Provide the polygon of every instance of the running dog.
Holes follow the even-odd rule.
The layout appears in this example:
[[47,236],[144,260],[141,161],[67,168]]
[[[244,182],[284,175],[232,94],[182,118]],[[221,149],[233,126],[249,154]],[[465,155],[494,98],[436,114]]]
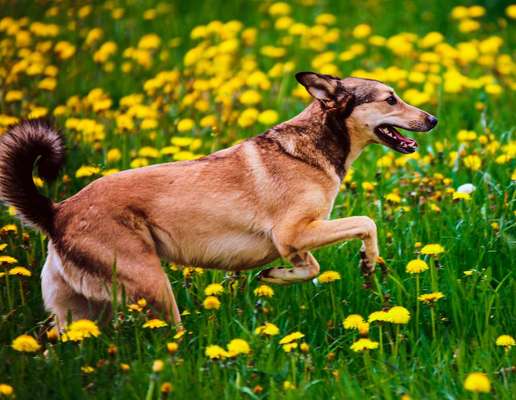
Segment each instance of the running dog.
[[428,131],[438,123],[435,117],[402,101],[390,87],[378,81],[351,77],[343,79],[311,72],[299,72],[295,77],[313,97],[312,103],[297,116],[245,141],[197,160],[161,164],[130,170],[99,178],[68,199],[55,203],[38,192],[33,181],[33,169],[36,164],[40,178],[48,182],[56,179],[64,162],[65,150],[63,137],[43,120],[28,120],[11,127],[0,139],[0,198],[15,208],[22,219],[48,235],[48,255],[41,274],[44,305],[56,318],[58,324],[64,324],[70,312],[72,319],[95,318],[112,300],[113,273],[129,300],[144,298],[158,310],[179,324],[180,316],[170,283],[161,265],[162,259],[179,264],[236,271],[252,269],[280,258],[293,266],[263,270],[259,276],[265,281],[280,284],[306,281],[318,276],[320,267],[311,250],[346,240],[359,239],[363,241],[361,266],[364,273],[371,274],[379,255],[375,221],[365,216],[328,220],[343,178],[353,162],[368,144],[379,143],[405,154],[416,151],[416,141],[402,135],[395,127],[421,132]]

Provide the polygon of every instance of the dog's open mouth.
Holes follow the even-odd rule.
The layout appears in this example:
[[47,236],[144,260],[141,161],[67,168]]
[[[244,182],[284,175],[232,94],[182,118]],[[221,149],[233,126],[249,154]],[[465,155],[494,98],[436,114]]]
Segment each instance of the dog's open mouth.
[[388,125],[380,125],[375,128],[375,134],[381,139],[384,144],[397,151],[402,153],[407,154],[415,152],[418,146],[417,142],[410,138],[404,136],[392,125]]

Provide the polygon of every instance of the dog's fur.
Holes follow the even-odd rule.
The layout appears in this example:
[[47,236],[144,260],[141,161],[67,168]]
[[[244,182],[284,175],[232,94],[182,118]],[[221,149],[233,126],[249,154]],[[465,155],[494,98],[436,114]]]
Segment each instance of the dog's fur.
[[49,182],[57,176],[64,157],[63,137],[50,126],[39,120],[25,121],[11,128],[0,140],[0,193],[3,200],[16,208],[23,219],[49,235],[48,256],[42,271],[42,289],[45,306],[63,323],[69,311],[73,319],[96,317],[101,309],[110,303],[114,268],[117,280],[130,300],[144,298],[179,324],[180,316],[169,281],[160,264],[161,258],[179,264],[238,271],[258,267],[280,257],[295,267],[264,270],[260,277],[266,281],[283,284],[311,279],[319,273],[319,265],[309,250],[341,241],[358,238],[363,241],[363,271],[371,274],[378,256],[376,225],[369,217],[359,216],[327,221],[343,177],[367,143],[381,143],[394,147],[377,136],[375,129],[386,124],[422,132],[431,129],[437,121],[430,115],[401,101],[389,87],[377,81],[354,78],[343,79],[312,73],[298,73],[296,77],[315,99],[300,115],[240,144],[194,161],[167,163],[123,172],[97,179],[74,196],[55,204],[37,192],[32,179],[32,167],[37,163],[41,177]]

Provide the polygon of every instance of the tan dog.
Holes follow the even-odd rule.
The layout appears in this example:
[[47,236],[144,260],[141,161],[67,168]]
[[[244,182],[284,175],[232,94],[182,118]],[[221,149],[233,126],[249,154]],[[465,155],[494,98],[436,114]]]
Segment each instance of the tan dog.
[[130,300],[143,297],[178,324],[180,317],[170,283],[160,264],[161,258],[180,264],[237,271],[259,267],[280,257],[295,268],[274,268],[263,271],[261,276],[265,281],[282,284],[309,280],[319,274],[319,265],[310,250],[345,240],[359,239],[363,241],[362,269],[371,274],[378,256],[375,222],[364,215],[327,221],[343,177],[365,146],[371,143],[381,143],[403,153],[415,152],[417,142],[401,135],[394,127],[415,131],[428,131],[437,124],[436,118],[402,101],[391,88],[377,81],[354,78],[341,79],[304,71],[295,76],[315,99],[300,115],[240,144],[194,161],[161,164],[123,172],[98,179],[73,196],[59,203],[54,203],[37,192],[32,176],[33,165],[37,163],[40,176],[48,182],[56,178],[64,159],[64,146],[62,136],[41,120],[23,122],[11,128],[0,140],[0,191],[2,200],[16,207],[22,218],[48,234],[48,256],[42,271],[42,289],[45,306],[63,323],[70,312],[73,319],[96,317],[101,309],[112,302],[113,271],[116,266],[116,278]]

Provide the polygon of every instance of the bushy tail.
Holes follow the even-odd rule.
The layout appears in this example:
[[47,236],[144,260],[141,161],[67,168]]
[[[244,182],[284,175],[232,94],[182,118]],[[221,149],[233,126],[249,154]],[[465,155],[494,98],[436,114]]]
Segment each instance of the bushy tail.
[[39,177],[48,182],[56,179],[64,162],[65,150],[64,140],[60,133],[52,127],[48,121],[41,119],[24,121],[9,128],[5,134],[0,136],[0,199],[15,207],[19,216],[26,222],[39,228],[49,234],[53,233],[54,205],[52,201],[38,192],[33,179],[33,169],[36,163]]

